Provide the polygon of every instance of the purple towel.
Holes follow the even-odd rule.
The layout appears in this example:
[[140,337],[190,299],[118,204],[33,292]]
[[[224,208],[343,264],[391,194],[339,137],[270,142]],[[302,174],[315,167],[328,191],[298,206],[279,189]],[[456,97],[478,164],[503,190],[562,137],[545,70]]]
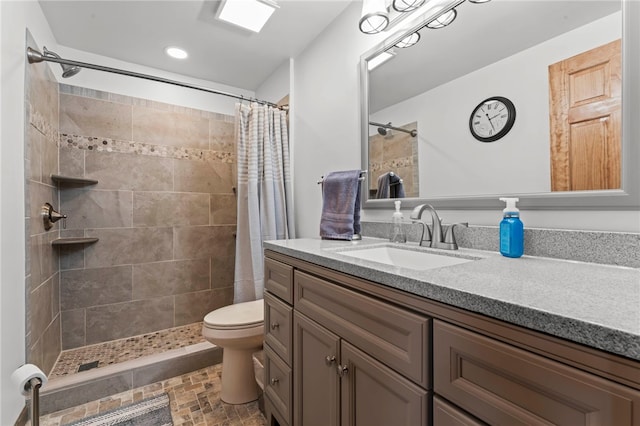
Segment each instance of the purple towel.
[[352,240],[354,234],[359,234],[361,230],[360,221],[360,170],[351,170],[349,171],[330,172],[322,181],[323,200],[323,204],[320,227],[320,236],[324,239],[329,239]]

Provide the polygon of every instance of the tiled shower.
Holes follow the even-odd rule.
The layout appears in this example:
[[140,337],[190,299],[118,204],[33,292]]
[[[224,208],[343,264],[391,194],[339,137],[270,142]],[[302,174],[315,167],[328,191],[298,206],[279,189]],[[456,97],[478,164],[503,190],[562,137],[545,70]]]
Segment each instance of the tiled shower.
[[[234,124],[231,116],[56,83],[45,64],[27,66],[27,121],[25,154],[27,167],[27,328],[27,359],[49,373],[61,351],[142,335],[185,325],[193,330],[209,311],[232,303],[236,221]],[[67,216],[65,230],[61,220],[49,231],[44,231],[39,206],[49,201],[59,211]],[[53,247],[51,241],[67,237],[97,237],[96,243]],[[53,183],[50,174],[97,180],[97,184]]]

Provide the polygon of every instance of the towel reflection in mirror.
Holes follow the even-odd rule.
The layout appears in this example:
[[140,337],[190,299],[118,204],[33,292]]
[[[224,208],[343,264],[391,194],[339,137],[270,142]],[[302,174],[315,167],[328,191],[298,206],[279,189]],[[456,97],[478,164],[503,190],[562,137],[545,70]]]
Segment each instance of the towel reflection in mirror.
[[378,186],[376,198],[380,199],[391,198],[405,198],[404,183],[402,178],[393,172],[388,172],[379,176],[377,180]]

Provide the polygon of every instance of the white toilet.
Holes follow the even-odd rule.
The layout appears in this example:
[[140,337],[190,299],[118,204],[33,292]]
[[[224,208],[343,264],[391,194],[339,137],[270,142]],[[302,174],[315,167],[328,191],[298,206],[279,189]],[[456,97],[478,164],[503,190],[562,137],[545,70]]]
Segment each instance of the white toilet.
[[264,304],[262,299],[254,301],[234,304],[212,311],[205,316],[203,323],[203,335],[206,340],[218,346],[223,348],[223,358],[221,400],[230,404],[241,404],[256,400],[259,395],[254,373],[252,354],[260,349],[263,343],[264,325]]

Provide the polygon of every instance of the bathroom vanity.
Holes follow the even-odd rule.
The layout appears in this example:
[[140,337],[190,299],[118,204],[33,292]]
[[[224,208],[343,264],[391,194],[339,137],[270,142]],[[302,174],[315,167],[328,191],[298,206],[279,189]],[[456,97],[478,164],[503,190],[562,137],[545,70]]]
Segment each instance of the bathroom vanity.
[[[265,242],[265,410],[269,424],[292,425],[476,425],[489,424],[640,425],[640,270],[636,269],[524,256],[520,259],[507,259],[495,253],[463,249],[450,254],[468,261],[447,266],[394,265],[394,259],[373,259],[346,253],[392,246],[382,240],[367,238],[354,243],[305,239]],[[430,255],[442,252],[395,244],[393,250],[407,248]]]

